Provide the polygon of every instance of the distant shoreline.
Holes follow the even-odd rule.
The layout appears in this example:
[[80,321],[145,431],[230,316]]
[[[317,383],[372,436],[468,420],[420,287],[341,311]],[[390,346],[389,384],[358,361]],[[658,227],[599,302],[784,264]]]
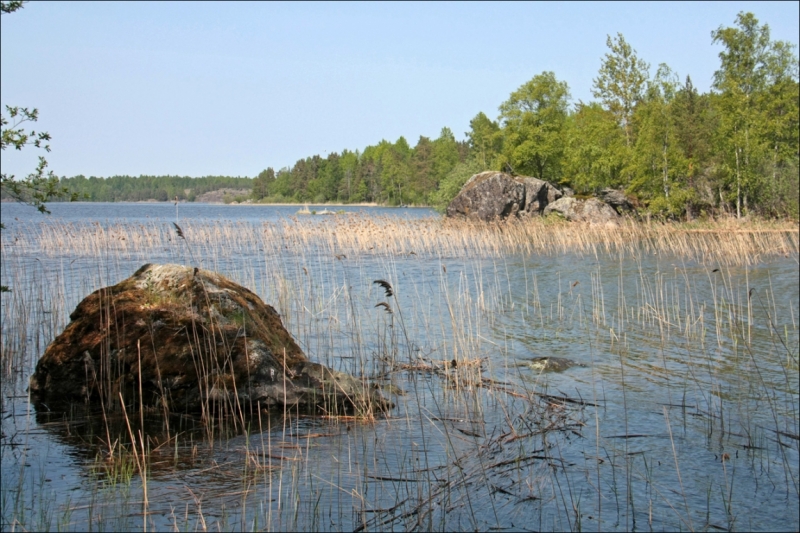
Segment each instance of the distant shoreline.
[[[219,202],[197,202],[179,201],[179,204],[199,204],[216,205],[260,207],[273,206],[296,206],[300,208],[307,206],[310,208],[318,206],[325,207],[329,206],[346,207],[387,207],[385,208],[395,207],[399,208],[399,206],[388,206],[375,203],[314,203],[310,202],[306,203],[237,203],[233,202],[229,203]],[[175,203],[173,202],[163,202],[157,201],[155,202],[142,201],[138,202],[127,202],[130,203]],[[409,207],[422,207],[426,208],[431,206],[406,206]]]
[[[246,202],[242,203],[232,202],[228,203],[222,202],[204,202],[180,200],[177,202],[182,205],[200,204],[211,205],[260,207],[273,206],[296,206],[300,208],[307,206],[310,208],[318,206],[323,207],[331,206],[342,207],[369,207],[400,208],[400,206],[392,206],[384,205],[372,202],[350,203],[319,203],[311,202],[289,203],[260,203]],[[125,200],[117,202],[79,200],[74,202],[70,202],[55,200],[51,200],[50,203],[84,203],[88,204],[99,203],[117,203],[140,204],[175,204],[174,200],[161,201],[159,200]],[[407,205],[402,208],[433,208],[432,206],[426,205]],[[4,198],[1,202],[14,202],[17,200]]]

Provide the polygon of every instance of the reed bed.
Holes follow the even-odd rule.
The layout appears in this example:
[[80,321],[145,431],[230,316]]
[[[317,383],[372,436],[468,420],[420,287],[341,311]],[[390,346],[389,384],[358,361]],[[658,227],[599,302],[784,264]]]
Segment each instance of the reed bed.
[[[234,253],[262,251],[266,254],[313,247],[334,255],[351,254],[397,255],[420,254],[444,257],[480,257],[497,258],[520,253],[554,256],[569,253],[591,256],[602,254],[663,254],[691,261],[722,266],[753,265],[772,256],[789,256],[797,258],[800,245],[798,226],[794,223],[761,222],[742,224],[732,220],[702,224],[669,224],[626,221],[613,225],[581,225],[543,219],[490,223],[432,218],[412,220],[351,214],[337,216],[331,221],[313,223],[292,218],[276,223],[253,224],[228,221],[205,223],[183,222],[182,227],[188,240],[201,250],[220,247]],[[43,223],[16,234],[3,233],[3,250],[19,249],[54,256],[66,251],[75,256],[100,257],[110,253],[124,257],[147,251],[166,251],[175,246],[177,238],[170,224],[147,224],[53,224]]]
[[[2,529],[344,530],[521,529],[551,530],[710,529],[797,529],[799,404],[798,400],[798,234],[796,225],[719,223],[674,226],[626,223],[616,227],[589,227],[537,220],[506,224],[340,216],[322,222],[288,219],[278,223],[180,222],[186,240],[178,238],[171,224],[37,224],[24,233],[3,233],[2,279],[15,290],[2,303],[4,395]],[[169,431],[136,415],[111,425],[76,414],[33,413],[25,398],[25,381],[43,348],[65,326],[70,311],[89,292],[127,277],[145,262],[180,262],[215,269],[252,289],[280,312],[285,324],[312,359],[362,377],[392,397],[397,407],[384,416],[265,414],[231,424],[220,418],[170,420]],[[560,375],[537,370],[529,360],[544,355],[572,358],[581,364]],[[52,471],[63,475],[74,491],[52,489]],[[381,279],[394,287],[391,297],[372,281]]]

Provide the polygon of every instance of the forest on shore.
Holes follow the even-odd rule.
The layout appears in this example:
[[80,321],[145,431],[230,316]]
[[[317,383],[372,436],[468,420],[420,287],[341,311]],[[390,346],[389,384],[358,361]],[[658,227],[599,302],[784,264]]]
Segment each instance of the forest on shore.
[[[61,178],[60,183],[83,200],[103,202],[130,202],[154,200],[159,201],[171,201],[177,197],[180,201],[194,202],[197,198],[206,193],[223,189],[252,189],[254,179],[246,177],[210,176],[196,178],[176,176],[142,176],[136,177],[124,175],[102,178],[79,175],[71,178]],[[247,197],[235,197],[238,202]]]
[[277,171],[270,166],[253,178],[152,176],[77,177],[61,178],[60,184],[92,201],[192,200],[204,192],[225,187],[251,189],[250,201],[268,203],[348,203],[373,202],[383,205],[419,205],[446,206],[470,176],[487,169],[508,170],[572,188],[578,195],[588,195],[607,187],[624,190],[644,212],[666,218],[687,218],[724,215],[798,218],[800,140],[798,60],[793,44],[771,40],[769,27],[750,13],[739,13],[733,26],[711,31],[711,44],[722,46],[711,90],[700,94],[689,76],[681,77],[664,63],[652,68],[620,34],[607,37],[607,50],[593,84],[594,102],[572,102],[569,87],[552,72],[541,72],[513,92],[500,106],[496,120],[481,111],[471,120],[465,141],[458,141],[446,126],[435,140],[421,135],[413,147],[403,136],[393,142],[385,140],[360,150],[310,156]]

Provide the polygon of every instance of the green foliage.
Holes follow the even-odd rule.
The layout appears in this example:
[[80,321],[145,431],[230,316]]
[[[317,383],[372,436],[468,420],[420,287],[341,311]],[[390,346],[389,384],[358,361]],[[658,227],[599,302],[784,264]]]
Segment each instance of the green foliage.
[[13,1],[6,1],[0,2],[0,13],[5,14],[11,13],[18,10],[22,8],[25,2],[20,0],[15,0]]
[[357,199],[359,195],[359,185],[356,181],[358,167],[359,153],[345,150],[344,149],[339,159],[339,165],[341,172],[341,177],[339,184],[338,197],[350,202],[358,202],[363,200]]
[[437,210],[443,211],[452,200],[459,192],[469,178],[474,175],[485,170],[483,163],[476,158],[472,158],[462,162],[457,163],[445,177],[440,184],[439,190],[432,195],[431,202]]
[[637,57],[635,50],[626,42],[622,34],[618,33],[616,38],[607,37],[607,46],[611,51],[606,54],[597,77],[594,81],[593,95],[600,100],[617,119],[624,129],[627,147],[633,144],[633,116],[636,104],[642,100],[648,78],[649,65]]
[[623,130],[619,128],[613,113],[602,108],[600,104],[595,102],[585,104],[581,102],[577,106],[575,112],[571,114],[566,126],[565,145],[564,172],[572,186],[579,193],[588,193],[606,187],[621,187],[621,171],[625,163],[625,140]]
[[270,167],[263,171],[253,180],[252,199],[258,201],[268,196],[270,183],[275,180],[275,173],[272,167]]
[[437,148],[441,151],[440,143],[437,143],[424,136],[420,136],[418,141],[412,152],[410,160],[411,174],[411,181],[408,188],[410,199],[410,203],[425,203],[429,194],[436,189],[436,185],[440,180],[441,169],[435,169],[435,152]]
[[376,145],[366,147],[363,152],[343,150],[341,154],[334,152],[324,159],[316,156],[300,160],[290,169],[281,169],[276,175],[264,170],[253,182],[253,197],[260,201],[316,203],[335,202],[375,202],[390,205],[403,205],[408,204],[429,205],[441,182],[456,165],[465,158],[469,151],[467,144],[457,141],[449,128],[443,128],[439,137],[433,141],[421,135],[415,147],[411,148],[405,138],[401,137],[394,143],[383,140]]
[[[48,164],[44,156],[39,156],[37,166],[32,173],[20,180],[13,175],[3,173],[0,177],[0,193],[3,198],[10,198],[33,206],[43,213],[49,213],[46,207],[46,202],[59,198],[77,199],[77,194],[71,194],[67,188],[61,186],[52,171],[47,170]],[[47,143],[51,136],[47,133],[24,129],[23,124],[27,122],[37,122],[39,110],[7,106],[8,119],[5,115],[0,116],[0,148],[3,152],[10,147],[18,151],[30,146],[49,152],[51,147]]]
[[741,12],[736,18],[736,27],[721,27],[712,33],[713,42],[721,44],[724,49],[719,55],[721,64],[714,76],[714,88],[717,92],[720,123],[714,139],[722,158],[723,180],[720,189],[720,195],[735,202],[737,218],[757,205],[769,204],[772,208],[780,201],[775,197],[780,188],[777,182],[782,174],[781,170],[797,161],[797,59],[788,43],[771,41],[769,27],[760,24],[754,14]]
[[512,93],[509,99],[500,106],[500,115],[503,125],[503,147],[502,154],[505,161],[511,164],[516,173],[527,175],[554,182],[560,182],[564,140],[564,129],[568,113],[569,90],[566,82],[557,81],[554,72],[543,72]]
[[165,201],[177,198],[182,201],[193,201],[196,197],[205,193],[225,188],[242,189],[250,189],[253,185],[254,179],[241,177],[209,176],[197,178],[174,176],[113,176],[108,178],[88,177],[79,175],[71,178],[60,178],[60,185],[63,189],[92,201],[114,202],[156,200]]
[[677,142],[677,131],[673,124],[672,108],[679,86],[678,77],[663,63],[659,68],[655,78],[649,82],[646,97],[637,110],[636,117],[639,131],[637,136],[634,154],[633,169],[634,179],[628,188],[629,192],[637,193],[646,198],[654,198],[663,197],[669,200],[670,194],[675,187],[682,187],[687,171],[688,163]]
[[452,170],[452,169],[459,161],[459,153],[458,144],[452,131],[446,127],[441,130],[440,136],[433,142],[433,167],[434,181],[437,183]]
[[381,168],[381,189],[385,192],[386,196],[384,201],[390,205],[403,205],[403,188],[407,185],[411,173],[410,164],[411,149],[402,135],[394,145],[383,140],[381,147],[379,163]]
[[683,218],[686,212],[686,206],[695,204],[696,202],[694,197],[695,191],[691,189],[675,189],[670,196],[662,195],[655,195],[650,201],[647,207],[647,212],[659,218],[677,220]]
[[715,111],[712,107],[709,95],[699,95],[691,82],[691,78],[687,76],[684,85],[677,93],[671,104],[670,112],[675,130],[676,140],[687,161],[687,174],[688,186],[694,188],[701,175],[701,170],[712,158],[712,132],[717,128]]
[[502,133],[499,124],[495,121],[490,120],[482,111],[470,121],[470,132],[467,132],[468,140],[470,149],[481,165],[484,170],[491,168],[502,148]]

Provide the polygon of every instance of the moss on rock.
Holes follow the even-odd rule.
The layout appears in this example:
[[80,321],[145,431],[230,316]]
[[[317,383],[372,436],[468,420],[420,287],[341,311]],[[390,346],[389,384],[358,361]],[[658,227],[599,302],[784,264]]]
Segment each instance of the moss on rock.
[[120,393],[129,409],[138,406],[140,385],[142,405],[166,407],[171,411],[188,412],[224,408],[230,412],[249,411],[257,405],[268,407],[289,405],[305,409],[370,408],[388,406],[385,399],[355,378],[310,362],[284,326],[278,313],[251,291],[215,272],[183,266],[146,264],[129,278],[115,285],[97,290],[84,299],[70,316],[71,322],[47,348],[30,380],[30,390],[35,400],[50,407],[75,401],[95,403],[108,410],[118,409]]

